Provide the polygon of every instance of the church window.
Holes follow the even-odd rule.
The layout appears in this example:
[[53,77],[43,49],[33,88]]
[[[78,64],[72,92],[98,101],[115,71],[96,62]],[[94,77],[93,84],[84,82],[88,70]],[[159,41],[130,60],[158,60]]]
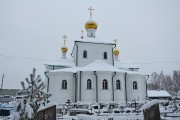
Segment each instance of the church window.
[[117,80],[116,83],[116,89],[121,89],[121,85],[120,80]]
[[133,90],[137,90],[137,82],[135,80],[133,83]]
[[83,51],[83,58],[87,58],[87,51]]
[[107,59],[107,52],[104,52],[104,59]]
[[106,79],[103,80],[102,89],[108,89],[108,83]]
[[92,89],[92,84],[90,79],[88,79],[87,82],[87,89]]
[[91,37],[93,37],[93,33],[91,33]]
[[62,89],[67,89],[67,82],[68,81],[64,80],[62,82]]

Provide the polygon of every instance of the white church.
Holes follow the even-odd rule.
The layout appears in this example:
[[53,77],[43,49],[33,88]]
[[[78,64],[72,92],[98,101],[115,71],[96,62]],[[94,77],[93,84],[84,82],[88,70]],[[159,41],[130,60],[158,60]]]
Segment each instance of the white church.
[[47,91],[51,93],[50,101],[55,102],[59,104],[64,104],[68,99],[75,103],[79,102],[86,103],[106,103],[113,102],[115,103],[130,102],[135,99],[145,103],[147,96],[147,87],[146,82],[149,75],[142,74],[138,72],[139,68],[134,65],[131,66],[122,64],[120,60],[118,59],[119,51],[116,47],[116,39],[114,43],[106,43],[96,37],[96,32],[98,25],[92,18],[92,14],[91,12],[92,8],[90,8],[90,18],[85,24],[85,28],[87,33],[87,37],[81,37],[84,38],[74,42],[74,46],[71,54],[72,58],[67,58],[66,55],[68,49],[65,44],[67,36],[64,36],[64,45],[61,49],[62,53],[62,57],[58,62],[45,64],[46,69],[45,73],[47,84]]

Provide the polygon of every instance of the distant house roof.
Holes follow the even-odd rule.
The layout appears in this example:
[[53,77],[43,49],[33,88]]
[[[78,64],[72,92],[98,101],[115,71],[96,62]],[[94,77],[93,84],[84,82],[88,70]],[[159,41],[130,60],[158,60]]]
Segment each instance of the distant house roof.
[[0,95],[5,95],[16,96],[18,91],[20,90],[18,89],[0,89]]
[[151,98],[170,98],[171,96],[167,91],[163,90],[148,90],[147,94],[148,92],[148,97]]

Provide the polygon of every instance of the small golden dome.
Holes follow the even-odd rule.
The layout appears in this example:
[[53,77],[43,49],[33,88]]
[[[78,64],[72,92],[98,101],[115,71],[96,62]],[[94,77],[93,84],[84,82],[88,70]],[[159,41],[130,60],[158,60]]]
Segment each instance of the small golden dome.
[[119,51],[116,47],[113,52],[114,55],[119,55]]
[[96,22],[92,20],[88,20],[90,21],[86,22],[85,27],[86,31],[88,29],[97,29],[98,26]]
[[64,47],[61,47],[61,51],[64,53],[65,53],[69,50],[68,49],[66,46],[62,46]]

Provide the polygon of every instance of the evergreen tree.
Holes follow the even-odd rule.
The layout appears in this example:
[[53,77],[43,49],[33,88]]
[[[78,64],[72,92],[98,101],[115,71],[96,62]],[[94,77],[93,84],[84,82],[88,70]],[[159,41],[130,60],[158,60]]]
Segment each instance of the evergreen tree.
[[[40,106],[41,105],[43,104],[44,105],[49,102],[48,99],[51,95],[44,90],[46,86],[45,85],[44,80],[43,82],[39,74],[36,78],[36,69],[33,69],[33,73],[31,74],[30,75],[30,80],[27,78],[25,79],[27,83],[27,88],[24,82],[21,82],[22,90],[18,92],[18,95],[23,95],[27,96],[23,98],[18,101],[17,102],[15,107],[16,115],[18,112],[20,117],[19,120],[37,120],[37,112]],[[15,120],[13,117],[12,118],[12,120]]]

